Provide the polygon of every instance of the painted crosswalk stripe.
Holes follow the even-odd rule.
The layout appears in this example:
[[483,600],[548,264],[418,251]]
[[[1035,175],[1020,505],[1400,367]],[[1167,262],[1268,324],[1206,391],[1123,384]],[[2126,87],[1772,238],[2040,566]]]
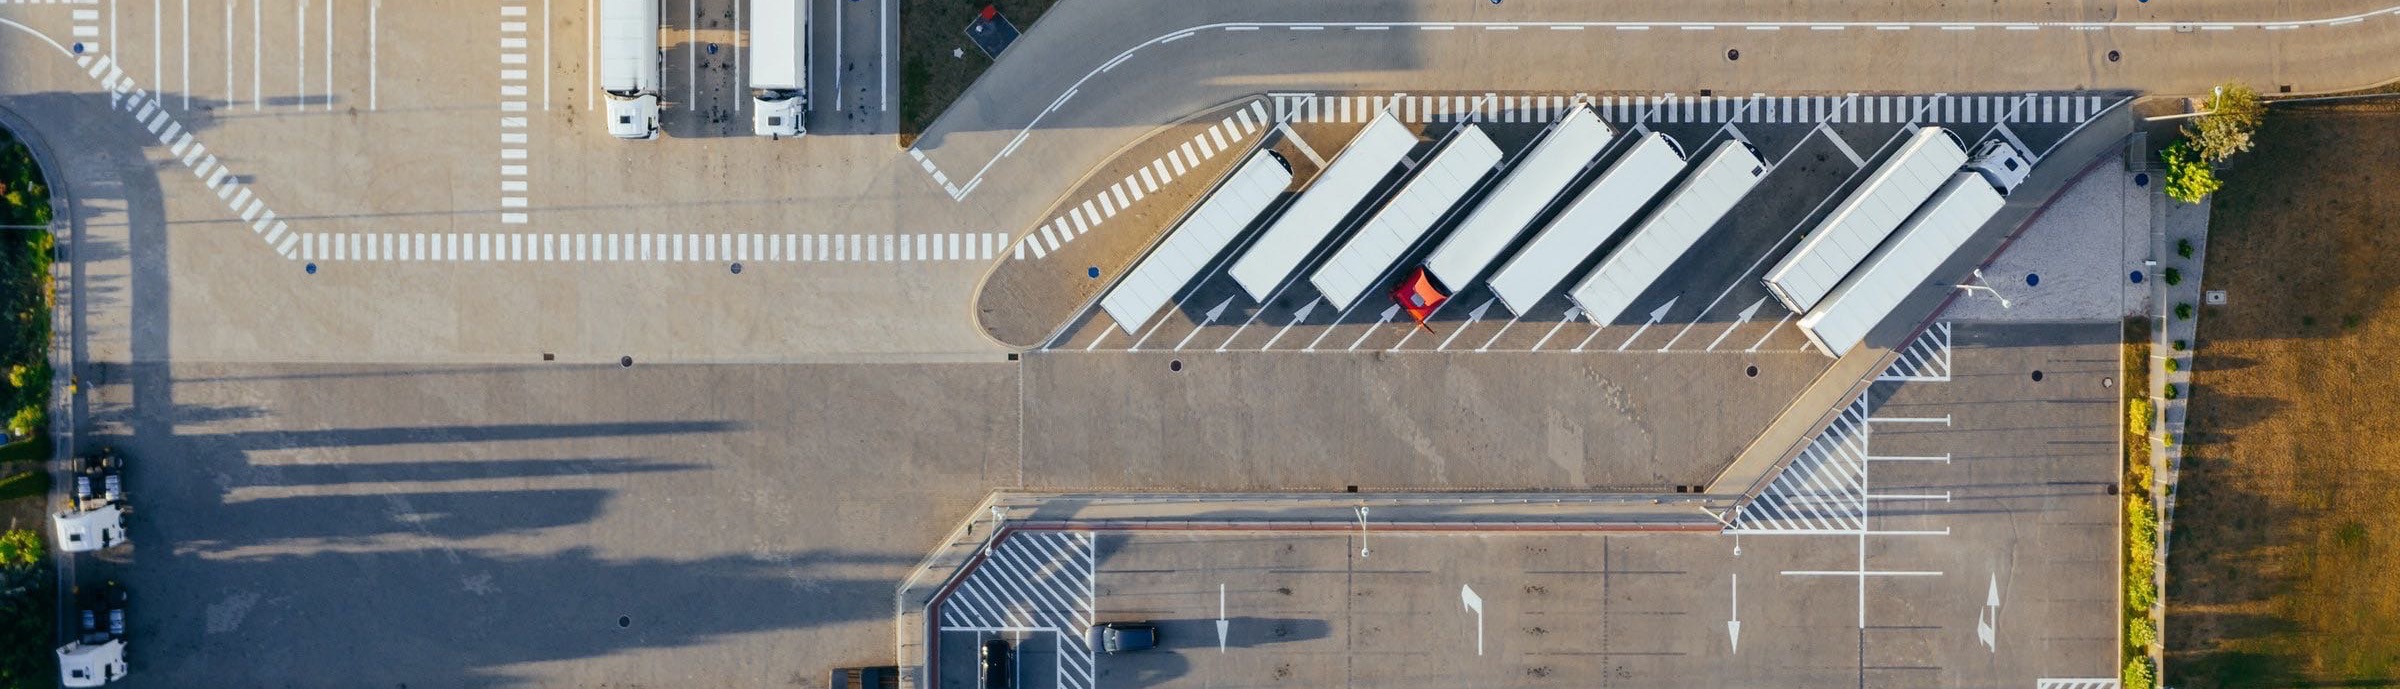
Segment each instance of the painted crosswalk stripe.
[[1760,495],[1743,506],[1729,532],[1857,533],[1865,530],[1867,507],[1866,474],[1868,435],[1866,402],[1863,397],[1846,409],[1772,480]]
[[1951,347],[1952,326],[1946,320],[1934,324],[1898,352],[1892,365],[1878,377],[1877,381],[1916,381],[1935,382],[1952,380]]

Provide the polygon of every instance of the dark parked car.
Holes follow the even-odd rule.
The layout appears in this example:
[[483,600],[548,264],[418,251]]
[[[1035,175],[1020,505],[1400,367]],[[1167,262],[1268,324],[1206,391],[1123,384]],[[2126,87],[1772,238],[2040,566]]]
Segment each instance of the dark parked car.
[[1011,689],[1013,682],[1013,647],[1009,641],[1002,639],[994,639],[984,643],[981,648],[980,659],[984,680],[984,689]]
[[1094,629],[1099,638],[1096,645],[1109,654],[1147,650],[1155,648],[1158,642],[1157,626],[1147,622],[1114,622],[1102,624]]

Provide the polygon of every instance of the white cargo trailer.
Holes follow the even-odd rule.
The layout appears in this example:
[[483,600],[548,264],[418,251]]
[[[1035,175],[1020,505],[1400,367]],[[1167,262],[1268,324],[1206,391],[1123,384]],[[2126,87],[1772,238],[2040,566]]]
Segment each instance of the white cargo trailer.
[[1680,145],[1664,134],[1653,133],[1644,135],[1492,276],[1489,283],[1497,297],[1514,313],[1523,315],[1567,278],[1572,271],[1615,234],[1677,176],[1685,161]]
[[1764,282],[1769,292],[1794,313],[1807,313],[1851,272],[1968,159],[1965,151],[1953,133],[1937,127],[1923,127],[1891,158],[1829,213],[1803,240],[1765,275]]
[[1310,277],[1310,281],[1332,306],[1343,311],[1372,287],[1388,269],[1500,161],[1501,152],[1479,128],[1472,124],[1462,124],[1434,155],[1417,166],[1417,173]]
[[1428,258],[1426,268],[1445,290],[1455,293],[1477,278],[1597,156],[1614,137],[1614,132],[1587,107],[1577,106],[1547,131],[1546,135],[1510,169],[1496,186]]
[[1238,168],[1176,226],[1114,286],[1100,304],[1124,332],[1132,335],[1180,290],[1190,282],[1284,191],[1293,177],[1288,165],[1273,151],[1259,151]]
[[607,103],[608,131],[614,136],[625,139],[654,139],[657,135],[661,70],[659,44],[660,21],[658,0],[600,0],[601,32],[599,78]]
[[1837,359],[1857,345],[1913,291],[1926,280],[2003,207],[2004,197],[2030,170],[2013,146],[2000,141],[1983,147],[1967,169],[1956,171],[1930,200],[1912,214],[1884,245],[1877,247],[1855,272],[1846,277],[1826,298],[1797,321],[1801,331],[1823,352]]
[[1408,128],[1387,112],[1378,115],[1348,144],[1231,267],[1230,274],[1254,300],[1264,304],[1272,290],[1292,274],[1307,257],[1375,188],[1420,140]]
[[749,86],[753,100],[753,124],[755,135],[774,137],[797,137],[805,135],[808,18],[808,5],[802,0],[750,0],[749,57],[750,61]]
[[1740,141],[1728,140],[1719,144],[1679,186],[1581,281],[1568,292],[1569,298],[1591,322],[1605,325],[1613,322],[1625,311],[1740,200],[1757,185],[1766,171],[1755,150]]

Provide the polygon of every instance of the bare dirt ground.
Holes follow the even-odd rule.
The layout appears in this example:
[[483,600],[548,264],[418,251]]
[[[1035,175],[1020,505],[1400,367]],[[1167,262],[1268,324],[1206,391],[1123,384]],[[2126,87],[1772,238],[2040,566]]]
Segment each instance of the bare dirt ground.
[[2400,260],[2400,128],[2400,100],[2375,103],[2276,109],[2263,126],[2255,151],[2237,160],[2215,202],[2205,287],[2229,292],[2229,305],[2204,309],[2197,343],[2192,415],[2170,550],[2166,685],[2191,689],[2276,686],[2392,686],[2400,683],[2400,525],[2390,516],[2400,512],[2399,372],[2390,358],[2400,350],[2400,303],[2395,303],[2394,272]]

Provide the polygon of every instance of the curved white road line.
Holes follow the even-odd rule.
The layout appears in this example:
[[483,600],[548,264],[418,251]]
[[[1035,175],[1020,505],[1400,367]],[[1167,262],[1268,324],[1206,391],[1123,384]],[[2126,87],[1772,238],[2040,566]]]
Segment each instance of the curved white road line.
[[23,31],[36,37],[54,47],[63,55],[73,58],[73,53],[70,49],[39,31],[30,27],[14,21],[0,18],[0,24]]
[[[1490,30],[1509,30],[1518,28],[1647,30],[1655,26],[1691,30],[1735,29],[1773,31],[1787,28],[1836,31],[1857,28],[1886,31],[1925,28],[1960,31],[1990,28],[2017,31],[2052,29],[2095,31],[2111,29],[2168,30],[2184,27],[2207,31],[2250,29],[2278,31],[2310,27],[2346,27],[2376,16],[2400,16],[2400,4],[2389,7],[2330,18],[2292,21],[2120,21],[2099,22],[2011,21],[1817,21],[1643,22],[1633,21],[1523,22],[1218,22],[1169,31],[1125,50],[1070,84],[1062,95],[1021,129],[1016,138],[1022,138],[1065,103],[1066,99],[1091,79],[1118,66],[1143,49],[1188,38],[1204,30],[1253,31],[1264,29],[1319,31],[1328,29],[1379,30],[1402,28],[1436,31],[1481,27]],[[983,163],[973,175],[952,185],[928,156],[912,147],[909,151],[955,201],[962,201],[1007,152],[999,153]]]

